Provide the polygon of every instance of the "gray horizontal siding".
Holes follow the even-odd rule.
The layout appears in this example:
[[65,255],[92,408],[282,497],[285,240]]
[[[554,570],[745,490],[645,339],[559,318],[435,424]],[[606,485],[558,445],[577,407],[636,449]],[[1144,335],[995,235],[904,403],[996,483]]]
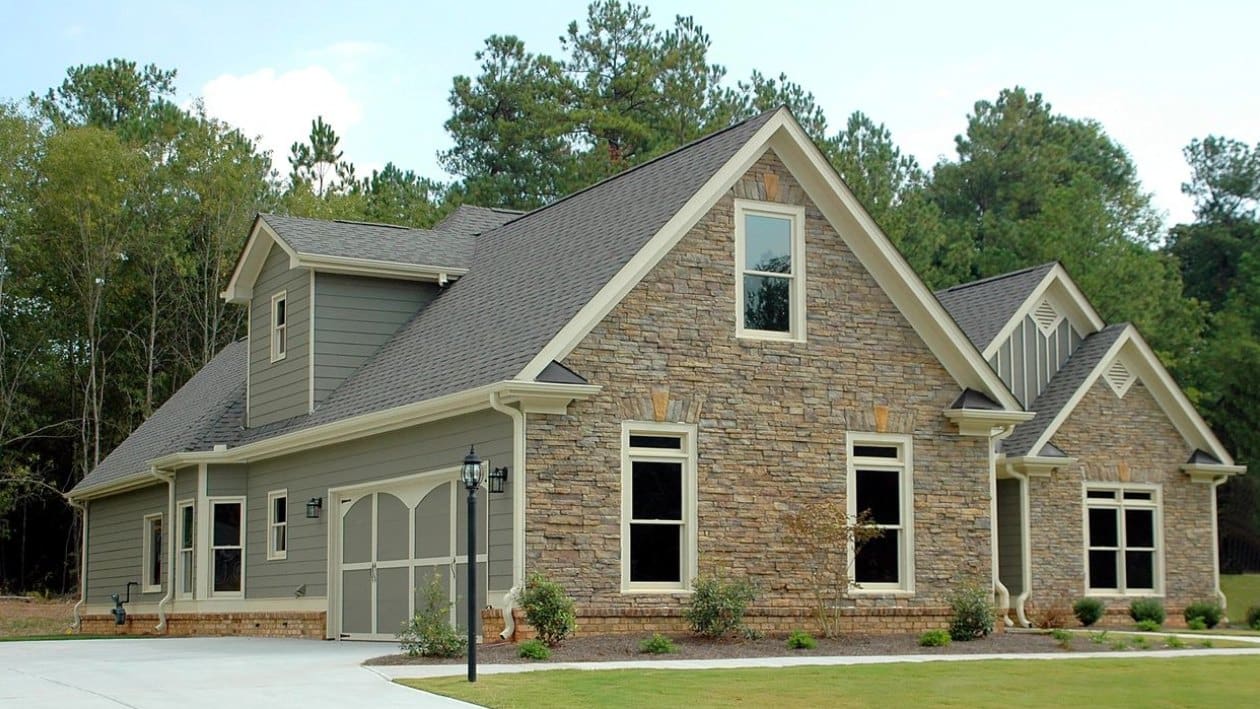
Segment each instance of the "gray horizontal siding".
[[[249,390],[249,425],[258,426],[307,413],[310,405],[309,332],[311,271],[304,269],[290,269],[288,257],[283,250],[273,244],[254,286],[250,312]],[[271,297],[282,291],[286,292],[287,353],[285,359],[274,363],[270,362],[271,340]]]
[[1023,592],[1023,549],[1020,495],[1020,484],[1018,480],[1004,479],[997,481],[997,505],[999,568],[999,577],[1013,597]]
[[181,469],[177,471],[175,483],[176,497],[176,501],[195,499],[197,492],[198,472],[196,466]]
[[386,279],[315,273],[315,362],[314,383],[316,404],[322,401],[372,356],[409,319],[436,296],[440,289],[436,285]]
[[248,494],[248,468],[243,465],[208,465],[207,470],[207,497],[228,497],[243,496]]
[[[96,500],[89,501],[87,585],[88,602],[94,604],[110,604],[110,594],[116,593],[125,597],[127,581],[140,582],[142,569],[143,519],[147,514],[163,513],[164,544],[169,538],[171,526],[166,518],[168,499],[167,484],[157,484],[152,486]],[[162,593],[139,594],[139,587],[132,590],[132,601],[154,602],[162,598]],[[168,573],[165,550],[162,579],[165,588]]]
[[[505,415],[487,411],[250,464],[248,477],[246,579],[246,593],[249,598],[292,598],[297,588],[305,584],[308,597],[326,595],[328,525],[337,523],[329,518],[328,489],[411,475],[459,465],[472,443],[480,455],[498,465],[511,465],[511,422]],[[490,504],[491,590],[507,590],[511,580],[511,493],[494,496]],[[267,492],[284,488],[289,494],[288,552],[285,560],[266,560]],[[305,501],[316,496],[324,499],[324,509],[319,520],[304,517]],[[489,494],[480,494],[482,505]]]

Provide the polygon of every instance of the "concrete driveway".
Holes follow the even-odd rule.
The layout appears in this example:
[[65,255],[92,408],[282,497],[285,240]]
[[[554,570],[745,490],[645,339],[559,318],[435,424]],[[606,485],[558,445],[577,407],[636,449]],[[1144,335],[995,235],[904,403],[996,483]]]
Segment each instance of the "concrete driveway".
[[373,671],[359,666],[364,659],[397,651],[391,644],[248,638],[169,638],[149,639],[81,640],[0,643],[0,707],[43,708],[228,709],[295,707],[383,708],[410,707],[467,707],[471,705],[395,685]]

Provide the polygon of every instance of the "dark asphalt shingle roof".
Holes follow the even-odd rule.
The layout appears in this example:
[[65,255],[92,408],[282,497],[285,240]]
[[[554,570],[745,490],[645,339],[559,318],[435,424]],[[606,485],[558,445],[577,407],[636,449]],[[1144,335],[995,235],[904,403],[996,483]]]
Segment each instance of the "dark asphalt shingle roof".
[[75,486],[75,490],[96,487],[129,478],[146,471],[152,459],[174,452],[209,449],[216,443],[239,437],[239,413],[242,409],[245,393],[247,342],[243,340],[228,345],[175,393],[106,457],[93,471]]
[[512,210],[482,207],[470,205],[460,205],[441,222],[433,227],[433,231],[441,233],[454,233],[474,236],[497,228],[521,216],[523,212]]
[[427,230],[389,225],[358,222],[319,220],[260,213],[260,218],[297,252],[310,255],[366,259],[402,264],[467,269],[472,263],[475,232],[463,229]]
[[1053,262],[943,289],[934,294],[975,346],[981,353],[985,350],[1036,287],[1057,264]]
[[1079,389],[1106,353],[1127,328],[1128,324],[1122,323],[1108,326],[1086,337],[1028,409],[1037,412],[1034,418],[1017,426],[1012,435],[1003,442],[1003,449],[1009,457],[1029,455],[1032,447]]

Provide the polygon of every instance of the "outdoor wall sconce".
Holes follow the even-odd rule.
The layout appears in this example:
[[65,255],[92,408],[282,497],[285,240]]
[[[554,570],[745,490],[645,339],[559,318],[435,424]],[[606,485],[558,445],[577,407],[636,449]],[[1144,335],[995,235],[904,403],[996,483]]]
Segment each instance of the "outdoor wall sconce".
[[305,516],[309,519],[317,519],[321,516],[322,502],[322,498],[318,497],[309,499],[305,507]]
[[492,470],[488,477],[488,488],[490,493],[503,493],[505,484],[508,478],[508,467],[497,467]]

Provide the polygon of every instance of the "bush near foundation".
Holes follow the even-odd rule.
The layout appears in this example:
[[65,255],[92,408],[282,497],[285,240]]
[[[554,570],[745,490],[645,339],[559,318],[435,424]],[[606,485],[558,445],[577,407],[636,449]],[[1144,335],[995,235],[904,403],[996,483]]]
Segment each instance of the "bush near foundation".
[[574,602],[564,591],[560,585],[535,572],[530,577],[520,598],[521,606],[524,610],[527,623],[534,628],[539,640],[551,647],[555,647],[576,631],[576,618]]
[[1184,610],[1183,615],[1186,622],[1188,623],[1195,619],[1200,619],[1208,629],[1216,627],[1220,622],[1224,615],[1224,611],[1219,604],[1208,601],[1202,601],[1189,604]]
[[693,583],[693,591],[683,615],[693,633],[712,638],[720,638],[743,628],[743,618],[748,605],[755,599],[755,591],[747,581],[726,580],[716,577],[700,576]]
[[396,636],[399,640],[401,650],[408,656],[439,657],[457,657],[465,654],[467,642],[449,622],[449,611],[451,604],[436,577],[433,577],[429,583],[421,589],[422,599],[421,608],[410,621],[405,622]]
[[1088,627],[1093,625],[1099,621],[1102,617],[1105,609],[1104,605],[1100,600],[1092,598],[1080,598],[1073,606],[1073,613],[1082,626]]
[[1158,625],[1162,625],[1166,619],[1166,613],[1161,603],[1157,599],[1149,598],[1132,600],[1129,609],[1129,613],[1132,619],[1139,624],[1144,621],[1151,621]]
[[989,591],[977,586],[969,586],[958,591],[951,597],[950,602],[953,612],[953,618],[949,630],[950,637],[956,641],[967,641],[985,637],[994,631],[996,616]]

